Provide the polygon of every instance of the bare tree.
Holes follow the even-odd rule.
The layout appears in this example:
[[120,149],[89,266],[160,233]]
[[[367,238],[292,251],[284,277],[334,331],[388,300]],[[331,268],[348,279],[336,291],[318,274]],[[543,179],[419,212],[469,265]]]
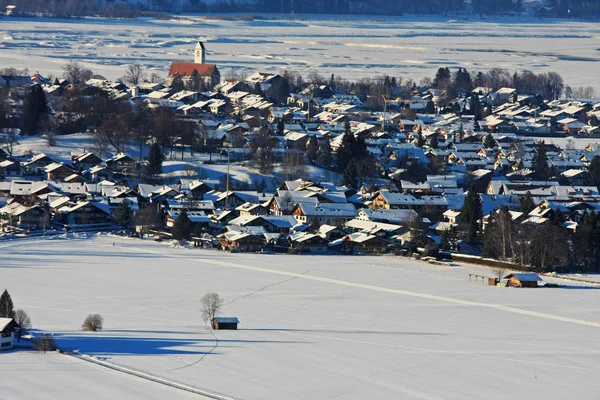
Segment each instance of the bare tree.
[[10,131],[10,132],[3,136],[2,139],[2,146],[5,150],[9,157],[12,157],[13,155],[14,150],[15,146],[19,144],[17,137],[14,131]]
[[137,85],[146,79],[146,74],[141,65],[137,64],[133,64],[128,66],[126,71],[124,77],[122,78],[125,83],[132,85]]
[[497,268],[492,270],[494,277],[498,279],[498,281],[501,281],[505,275],[505,269],[501,268]]
[[283,169],[285,180],[295,180],[299,178],[305,178],[307,174],[307,170],[306,165],[304,159],[304,155],[301,151],[289,150],[284,155]]
[[103,320],[102,316],[98,314],[91,314],[87,316],[82,325],[82,330],[85,331],[95,332],[100,331],[102,330]]
[[159,74],[155,72],[154,72],[149,76],[151,77],[149,79],[151,83],[158,83],[163,84],[165,83],[165,79]]
[[45,333],[35,341],[35,348],[39,351],[41,351],[45,353],[52,350],[56,348],[54,340],[52,334],[48,333]]
[[21,309],[16,309],[14,317],[15,322],[19,325],[20,329],[19,328],[17,336],[19,343],[23,334],[28,332],[26,331],[32,327],[32,323],[30,318],[25,311]]
[[143,234],[147,234],[150,229],[159,227],[162,225],[163,221],[162,217],[157,210],[155,206],[149,205],[144,207],[137,213],[136,218],[136,223],[140,228],[139,232],[143,239]]
[[202,310],[202,318],[205,322],[209,323],[210,321],[212,327],[212,321],[220,311],[223,304],[223,300],[218,293],[210,292],[204,295],[201,300]]
[[73,84],[79,84],[84,83],[91,78],[94,74],[90,69],[86,68],[77,62],[73,61],[69,61],[67,64],[62,67],[63,71],[63,75],[66,80]]

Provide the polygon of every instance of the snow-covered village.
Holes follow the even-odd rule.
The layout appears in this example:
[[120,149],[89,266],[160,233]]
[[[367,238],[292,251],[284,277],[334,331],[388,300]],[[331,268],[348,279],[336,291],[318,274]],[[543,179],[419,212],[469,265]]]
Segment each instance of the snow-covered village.
[[600,347],[597,343],[600,278],[600,101],[595,82],[581,86],[577,78],[547,69],[462,66],[449,60],[415,76],[372,73],[349,79],[324,67],[307,71],[275,66],[226,67],[218,63],[218,44],[202,38],[180,44],[183,49],[168,62],[168,74],[143,60],[123,65],[119,78],[107,77],[90,62],[61,57],[60,74],[33,64],[8,62],[0,70],[0,326],[0,399],[126,398],[131,399],[335,399],[596,398],[600,385],[597,379]]

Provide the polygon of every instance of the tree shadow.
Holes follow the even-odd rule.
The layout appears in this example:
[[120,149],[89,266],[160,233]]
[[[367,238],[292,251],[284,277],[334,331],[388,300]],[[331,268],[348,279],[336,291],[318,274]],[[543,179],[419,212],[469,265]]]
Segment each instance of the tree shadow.
[[420,336],[449,336],[449,334],[428,332],[416,332],[394,331],[382,331],[360,330],[343,330],[311,329],[297,329],[275,328],[247,328],[238,330],[243,331],[272,331],[276,332],[278,331],[282,332],[317,333],[351,334],[363,334],[386,335],[397,335]]
[[[187,355],[219,354],[212,351],[215,341],[211,336],[204,339],[189,339],[118,336],[110,336],[90,333],[92,334],[54,334],[54,340],[60,349],[70,352],[76,351],[87,354],[97,355]],[[306,342],[290,341],[244,340],[240,339],[219,339],[219,348],[234,347],[240,347],[257,343],[270,343],[279,344],[302,343]]]

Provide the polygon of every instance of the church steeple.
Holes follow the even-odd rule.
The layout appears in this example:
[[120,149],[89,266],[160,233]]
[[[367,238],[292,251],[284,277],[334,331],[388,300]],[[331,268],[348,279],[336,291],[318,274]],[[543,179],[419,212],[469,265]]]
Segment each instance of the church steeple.
[[194,62],[198,64],[205,64],[206,59],[205,57],[206,53],[206,49],[202,41],[199,40],[197,44],[195,49],[195,53]]

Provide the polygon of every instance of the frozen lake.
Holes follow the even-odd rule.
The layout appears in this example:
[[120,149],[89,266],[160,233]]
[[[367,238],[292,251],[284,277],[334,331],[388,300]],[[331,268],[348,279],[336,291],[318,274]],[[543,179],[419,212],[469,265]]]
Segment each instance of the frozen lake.
[[486,70],[495,66],[510,70],[557,71],[572,86],[593,85],[600,91],[596,73],[600,56],[600,25],[586,22],[524,18],[454,20],[449,18],[410,16],[389,18],[349,19],[314,17],[299,20],[271,19],[248,21],[207,20],[197,16],[191,16],[184,20],[149,20],[115,21],[99,19],[63,20],[4,18],[0,24],[0,65],[29,68],[44,73],[61,74],[61,66],[70,59],[77,60],[110,79],[122,76],[127,64],[140,63],[166,75],[170,61],[193,60],[194,41],[201,37],[208,42],[207,62],[218,64],[225,78],[232,69],[252,71],[256,70],[277,72],[287,68],[294,69],[306,74],[313,69],[327,76],[333,74],[352,79],[383,74],[419,79],[426,76],[432,77],[439,66],[464,67],[470,70]]
[[[597,338],[600,327],[598,289],[589,288],[551,289],[508,289],[487,286],[466,280],[468,271],[490,272],[476,267],[442,267],[389,257],[352,257],[237,254],[176,248],[152,242],[102,236],[92,240],[40,240],[0,243],[2,285],[11,293],[15,306],[29,311],[36,328],[53,332],[60,346],[163,377],[242,399],[463,399],[475,397],[479,399],[596,399],[600,389],[600,347]],[[98,376],[98,382],[112,382],[108,393],[99,389],[84,398],[95,399],[108,398],[107,393],[123,394],[130,399],[146,399],[138,381],[74,361],[56,359],[56,370],[45,375],[49,360],[11,356],[8,360],[18,366],[24,377],[0,381],[2,393],[16,393],[10,400],[32,398],[19,390],[26,380],[29,393],[42,393],[53,382],[73,377],[72,386],[80,389],[91,376]],[[216,331],[214,337],[200,320],[199,299],[208,291],[216,291],[226,298],[222,316],[237,316],[241,322],[239,331]],[[95,311],[105,317],[104,332],[93,334],[79,332],[84,316]]]

